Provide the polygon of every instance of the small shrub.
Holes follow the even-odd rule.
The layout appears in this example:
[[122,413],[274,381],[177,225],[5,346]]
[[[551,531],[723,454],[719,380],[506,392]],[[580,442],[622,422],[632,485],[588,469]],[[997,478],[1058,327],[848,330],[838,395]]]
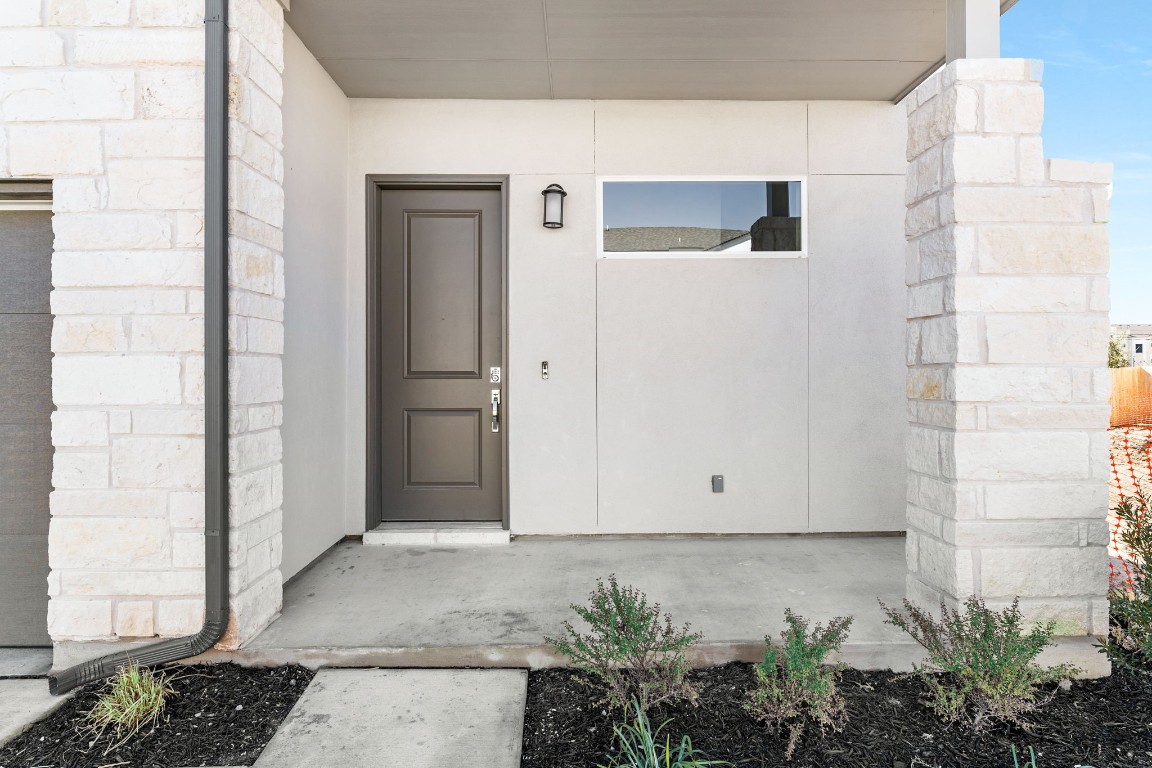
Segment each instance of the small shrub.
[[695,693],[685,678],[687,666],[683,651],[702,637],[699,633],[691,633],[688,623],[679,629],[674,628],[669,613],[661,616],[659,603],[648,604],[646,595],[631,586],[619,587],[615,575],[610,575],[607,587],[599,578],[587,606],[571,605],[572,610],[591,628],[588,634],[578,633],[568,621],[563,622],[565,638],[545,638],[546,643],[570,658],[574,666],[595,676],[606,689],[606,698],[611,706],[624,710],[634,696],[641,710],[647,712],[653,705],[675,699],[697,700]]
[[776,645],[766,636],[767,649],[764,662],[756,666],[757,686],[751,693],[745,707],[753,716],[778,728],[788,723],[789,733],[786,757],[791,759],[807,722],[816,722],[822,733],[829,729],[840,731],[846,718],[845,702],[836,685],[839,668],[823,666],[828,653],[838,650],[846,639],[852,621],[851,617],[833,619],[825,629],[818,623],[808,632],[809,621],[785,609],[785,620],[788,626],[781,634],[781,644]]
[[619,746],[619,753],[608,766],[598,766],[598,768],[707,768],[711,766],[729,766],[728,762],[708,760],[696,753],[689,737],[685,734],[677,747],[672,747],[670,735],[666,734],[661,745],[660,736],[671,721],[667,719],[653,732],[649,718],[634,698],[632,707],[637,715],[631,723],[614,726],[614,733]]
[[167,698],[173,691],[166,676],[141,667],[134,661],[119,669],[117,673],[109,682],[107,690],[99,696],[95,705],[87,714],[87,720],[97,739],[110,728],[115,738],[114,744],[109,747],[106,754],[125,742],[145,727],[158,721],[164,710]]
[[927,665],[915,670],[929,690],[929,704],[936,713],[950,722],[965,721],[977,731],[998,720],[1023,724],[1022,716],[1046,702],[1040,698],[1039,686],[1060,681],[1078,673],[1070,664],[1047,668],[1036,665],[1035,659],[1051,641],[1055,626],[1050,623],[1036,626],[1026,633],[1022,630],[1023,618],[1016,598],[1010,606],[999,612],[988,609],[980,598],[973,596],[964,601],[963,612],[941,605],[941,618],[938,622],[927,612],[905,599],[903,612],[891,609],[881,603],[890,623],[905,631],[928,651]]
[[1125,498],[1113,509],[1121,522],[1120,539],[1127,556],[1132,577],[1130,584],[1114,584],[1109,592],[1111,614],[1109,637],[1103,649],[1117,666],[1138,671],[1152,671],[1152,505],[1145,491],[1141,489],[1132,497]]

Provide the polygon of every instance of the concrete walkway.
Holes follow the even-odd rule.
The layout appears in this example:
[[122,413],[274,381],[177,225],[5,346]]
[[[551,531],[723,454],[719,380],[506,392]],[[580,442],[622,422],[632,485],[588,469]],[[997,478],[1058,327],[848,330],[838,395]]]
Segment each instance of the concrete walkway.
[[67,696],[55,697],[49,693],[47,679],[0,679],[0,745],[6,743],[21,733],[31,724],[52,712],[67,700]]
[[489,768],[516,768],[520,761],[527,676],[523,670],[370,670],[329,669],[320,670],[255,764],[257,768],[297,768],[301,766],[339,766],[343,768],[376,768],[387,765],[421,768],[479,765]]

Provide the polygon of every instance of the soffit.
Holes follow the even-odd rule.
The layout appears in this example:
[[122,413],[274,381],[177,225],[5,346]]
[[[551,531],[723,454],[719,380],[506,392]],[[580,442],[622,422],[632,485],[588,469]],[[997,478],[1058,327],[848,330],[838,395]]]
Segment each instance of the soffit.
[[293,0],[287,21],[349,97],[529,99],[564,98],[644,99],[817,99],[890,100],[942,58],[945,44],[944,0],[550,0]]

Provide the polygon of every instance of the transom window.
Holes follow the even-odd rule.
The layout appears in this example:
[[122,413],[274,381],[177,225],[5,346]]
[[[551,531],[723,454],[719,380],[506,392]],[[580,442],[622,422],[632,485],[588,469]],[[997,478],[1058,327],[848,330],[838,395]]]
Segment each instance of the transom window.
[[694,258],[801,257],[806,255],[807,241],[805,186],[801,179],[793,178],[677,179],[601,179],[600,250],[602,257]]

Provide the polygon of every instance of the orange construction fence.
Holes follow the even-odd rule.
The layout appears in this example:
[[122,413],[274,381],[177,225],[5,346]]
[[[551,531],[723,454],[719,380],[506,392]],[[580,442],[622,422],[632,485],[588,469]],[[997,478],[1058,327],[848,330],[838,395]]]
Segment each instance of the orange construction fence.
[[1112,427],[1144,425],[1152,425],[1152,368],[1138,367],[1112,369],[1111,422]]

